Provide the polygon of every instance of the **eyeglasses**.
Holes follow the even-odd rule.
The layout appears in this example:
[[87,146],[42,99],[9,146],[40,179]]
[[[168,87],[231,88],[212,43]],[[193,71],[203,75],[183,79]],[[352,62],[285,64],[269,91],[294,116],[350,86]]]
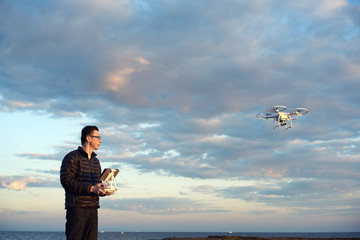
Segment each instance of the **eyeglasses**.
[[94,137],[100,140],[101,140],[101,137],[99,136],[91,136],[89,137]]

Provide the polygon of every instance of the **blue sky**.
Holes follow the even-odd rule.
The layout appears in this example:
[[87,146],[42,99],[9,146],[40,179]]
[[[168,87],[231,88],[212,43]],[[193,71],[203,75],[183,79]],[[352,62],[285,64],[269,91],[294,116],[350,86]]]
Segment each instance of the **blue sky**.
[[[65,0],[55,1],[0,1],[0,122],[2,126],[0,184],[0,230],[46,230],[63,231],[65,222],[64,191],[59,182],[59,168],[64,155],[79,146],[81,128],[86,125],[98,125],[104,142],[97,152],[103,167],[120,168],[117,195],[101,199],[100,229],[108,231],[284,231],[357,231],[360,224],[360,120],[360,1],[326,0],[178,1]],[[308,108],[310,113],[294,121],[294,128],[272,130],[272,121],[256,119],[256,114],[274,105]]]

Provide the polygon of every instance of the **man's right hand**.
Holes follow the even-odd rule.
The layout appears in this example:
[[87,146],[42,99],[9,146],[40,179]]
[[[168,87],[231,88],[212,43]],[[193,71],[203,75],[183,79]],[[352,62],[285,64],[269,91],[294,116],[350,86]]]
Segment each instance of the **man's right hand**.
[[98,183],[98,184],[91,186],[90,192],[91,192],[97,195],[104,195],[106,194],[105,189],[105,187],[103,183]]

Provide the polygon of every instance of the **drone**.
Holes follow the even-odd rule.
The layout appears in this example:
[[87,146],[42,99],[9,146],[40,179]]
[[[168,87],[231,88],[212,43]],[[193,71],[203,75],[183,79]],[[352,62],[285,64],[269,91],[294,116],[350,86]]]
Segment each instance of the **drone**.
[[308,113],[308,109],[304,108],[289,109],[285,106],[274,106],[270,109],[264,111],[266,112],[257,114],[256,117],[260,119],[268,119],[272,118],[273,120],[273,129],[277,128],[278,127],[283,126],[286,130],[292,127],[292,120],[296,119],[300,116],[304,115]]

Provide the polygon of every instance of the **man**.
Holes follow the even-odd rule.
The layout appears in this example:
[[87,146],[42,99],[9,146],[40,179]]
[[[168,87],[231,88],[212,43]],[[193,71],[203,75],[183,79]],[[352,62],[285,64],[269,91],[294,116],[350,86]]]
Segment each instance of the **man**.
[[102,141],[99,133],[99,129],[95,126],[87,126],[82,129],[81,136],[81,140],[82,146],[66,155],[63,160],[60,171],[60,180],[62,185],[65,190],[66,226],[66,235],[67,239],[77,239],[96,240],[98,232],[98,220],[99,196],[111,195],[106,193],[103,184],[98,180],[101,173],[101,168],[99,160],[96,157],[94,150],[98,150]]

